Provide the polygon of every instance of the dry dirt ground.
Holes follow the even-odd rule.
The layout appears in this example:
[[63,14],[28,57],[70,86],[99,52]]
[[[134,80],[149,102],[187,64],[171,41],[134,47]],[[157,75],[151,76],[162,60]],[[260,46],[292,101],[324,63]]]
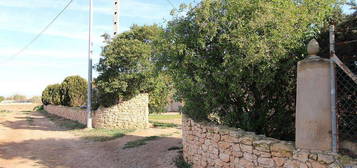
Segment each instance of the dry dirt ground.
[[35,107],[39,105],[40,104],[0,104],[0,111],[2,110],[17,111],[32,111],[34,108]]
[[[153,128],[136,131],[125,136],[111,141],[103,142],[96,142],[83,139],[57,126],[39,113],[35,112],[9,112],[4,114],[0,114],[0,168],[174,168],[173,160],[177,155],[177,150],[168,151],[170,147],[181,145],[181,133],[179,129],[175,128],[163,129]],[[148,136],[155,136],[164,134],[169,135],[149,142],[145,145],[134,148],[126,149],[122,148],[127,142],[139,139]]]

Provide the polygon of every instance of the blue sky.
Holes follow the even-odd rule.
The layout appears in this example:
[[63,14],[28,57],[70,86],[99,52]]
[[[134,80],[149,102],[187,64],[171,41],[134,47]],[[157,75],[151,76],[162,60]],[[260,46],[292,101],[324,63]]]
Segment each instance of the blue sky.
[[[41,95],[42,90],[49,84],[60,83],[66,76],[73,75],[79,75],[87,79],[87,68],[88,0],[75,0],[66,12],[45,32],[43,36],[39,39],[22,54],[14,58],[12,56],[22,48],[41,30],[45,27],[54,16],[56,16],[69,0],[0,0],[0,96],[9,96],[15,94],[23,94],[27,96]],[[168,0],[121,0],[121,32],[128,30],[132,24],[138,24],[140,25],[158,23],[156,24],[164,24],[164,20],[171,19],[169,14],[172,8]],[[94,13],[94,65],[98,62],[102,44],[102,40],[100,36],[105,33],[112,34],[112,24],[113,0],[93,0],[95,8]],[[195,0],[170,0],[176,8],[182,3],[189,3]]]
[[[73,75],[79,75],[87,79],[87,63],[88,13],[88,0],[75,0],[65,12],[38,40],[19,56],[13,58],[12,56],[22,48],[40,31],[45,27],[54,16],[56,16],[69,0],[0,0],[0,96],[9,96],[15,94],[22,94],[29,96],[41,95],[42,90],[49,84],[60,83],[66,76]],[[136,24],[140,25],[157,23],[163,25],[164,21],[170,18],[169,13],[173,8],[167,0],[121,0],[121,32],[128,30],[132,24]],[[98,62],[102,44],[102,40],[100,36],[105,33],[112,34],[112,24],[113,0],[94,0],[94,57],[93,61],[95,65]],[[194,0],[170,0],[176,8],[179,4],[192,2]]]

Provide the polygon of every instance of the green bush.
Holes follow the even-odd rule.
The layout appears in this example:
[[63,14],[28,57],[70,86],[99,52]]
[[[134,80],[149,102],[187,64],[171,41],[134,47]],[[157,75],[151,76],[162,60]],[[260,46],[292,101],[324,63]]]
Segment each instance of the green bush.
[[183,111],[195,120],[207,120],[234,127],[238,127],[250,131],[281,139],[294,139],[294,127],[296,80],[296,62],[302,59],[306,50],[305,44],[317,34],[336,4],[336,0],[324,0],[288,1],[284,0],[268,1],[236,0],[204,0],[193,8],[182,9],[186,14],[177,14],[168,24],[165,36],[167,40],[162,42],[160,46],[162,51],[159,58],[164,68],[170,71],[174,81],[178,96],[182,98],[185,103]]
[[168,105],[170,98],[172,95],[173,88],[172,83],[172,79],[167,75],[163,73],[161,73],[157,75],[155,79],[155,85],[153,89],[149,92],[149,112],[152,113],[159,113],[166,112],[166,106]]
[[129,99],[140,93],[150,93],[150,105],[151,109],[157,111],[157,110],[161,111],[162,107],[165,102],[159,99],[165,99],[168,93],[166,90],[167,83],[162,78],[161,72],[157,72],[155,66],[155,57],[158,53],[154,44],[160,39],[163,32],[163,29],[155,25],[151,26],[138,26],[134,25],[130,30],[119,35],[111,41],[107,41],[107,45],[103,48],[102,57],[97,67],[99,75],[96,79],[96,84],[98,91],[100,105],[107,107]]
[[67,106],[73,107],[85,105],[86,104],[87,94],[87,90],[88,86],[87,85],[87,81],[83,78],[79,76],[70,76],[65,78],[61,85],[61,92],[63,96],[62,99],[62,105]]
[[61,105],[62,103],[62,101],[61,84],[54,84],[52,85],[48,85],[42,93],[42,95],[41,99],[43,104],[46,105],[52,104],[55,105]]

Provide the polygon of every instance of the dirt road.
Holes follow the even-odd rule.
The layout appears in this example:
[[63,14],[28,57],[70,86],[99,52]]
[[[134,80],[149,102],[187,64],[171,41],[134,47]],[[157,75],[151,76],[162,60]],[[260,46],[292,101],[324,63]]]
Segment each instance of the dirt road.
[[[0,168],[98,168],[174,168],[172,160],[176,157],[177,151],[167,149],[174,146],[179,146],[181,142],[180,134],[177,134],[177,129],[149,129],[133,132],[121,138],[105,142],[96,142],[85,140],[69,132],[58,127],[39,113],[35,112],[30,113],[17,112],[0,115]],[[171,134],[169,137],[162,137],[147,144],[139,147],[127,149],[122,149],[127,142],[140,139],[146,136],[165,134]]]

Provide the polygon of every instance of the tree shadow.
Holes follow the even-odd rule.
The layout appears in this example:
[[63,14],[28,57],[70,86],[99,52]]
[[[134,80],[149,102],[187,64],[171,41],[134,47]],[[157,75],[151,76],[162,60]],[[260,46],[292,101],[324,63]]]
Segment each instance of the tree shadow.
[[[50,122],[48,122],[48,119],[42,115],[38,113],[31,113],[30,115],[22,117],[22,116],[17,117],[13,117],[17,120],[13,121],[4,121],[0,123],[1,126],[13,129],[22,129],[35,130],[54,131],[62,131],[66,129],[59,127],[54,124]],[[27,121],[30,119],[33,120],[33,124],[31,124]]]
[[[20,142],[12,142],[0,144],[0,162],[4,162],[0,166],[5,166],[4,168],[27,166],[25,164],[35,163],[40,165],[49,167],[74,168],[147,168],[160,167],[164,168],[175,167],[171,161],[177,156],[177,150],[169,150],[170,148],[181,144],[181,139],[173,137],[161,137],[151,141],[144,145],[128,149],[123,149],[126,143],[144,138],[144,137],[128,135],[122,138],[105,142],[91,142],[89,143],[80,139],[56,139],[52,138],[48,139],[28,140]],[[25,160],[29,162],[20,163],[16,160]]]

